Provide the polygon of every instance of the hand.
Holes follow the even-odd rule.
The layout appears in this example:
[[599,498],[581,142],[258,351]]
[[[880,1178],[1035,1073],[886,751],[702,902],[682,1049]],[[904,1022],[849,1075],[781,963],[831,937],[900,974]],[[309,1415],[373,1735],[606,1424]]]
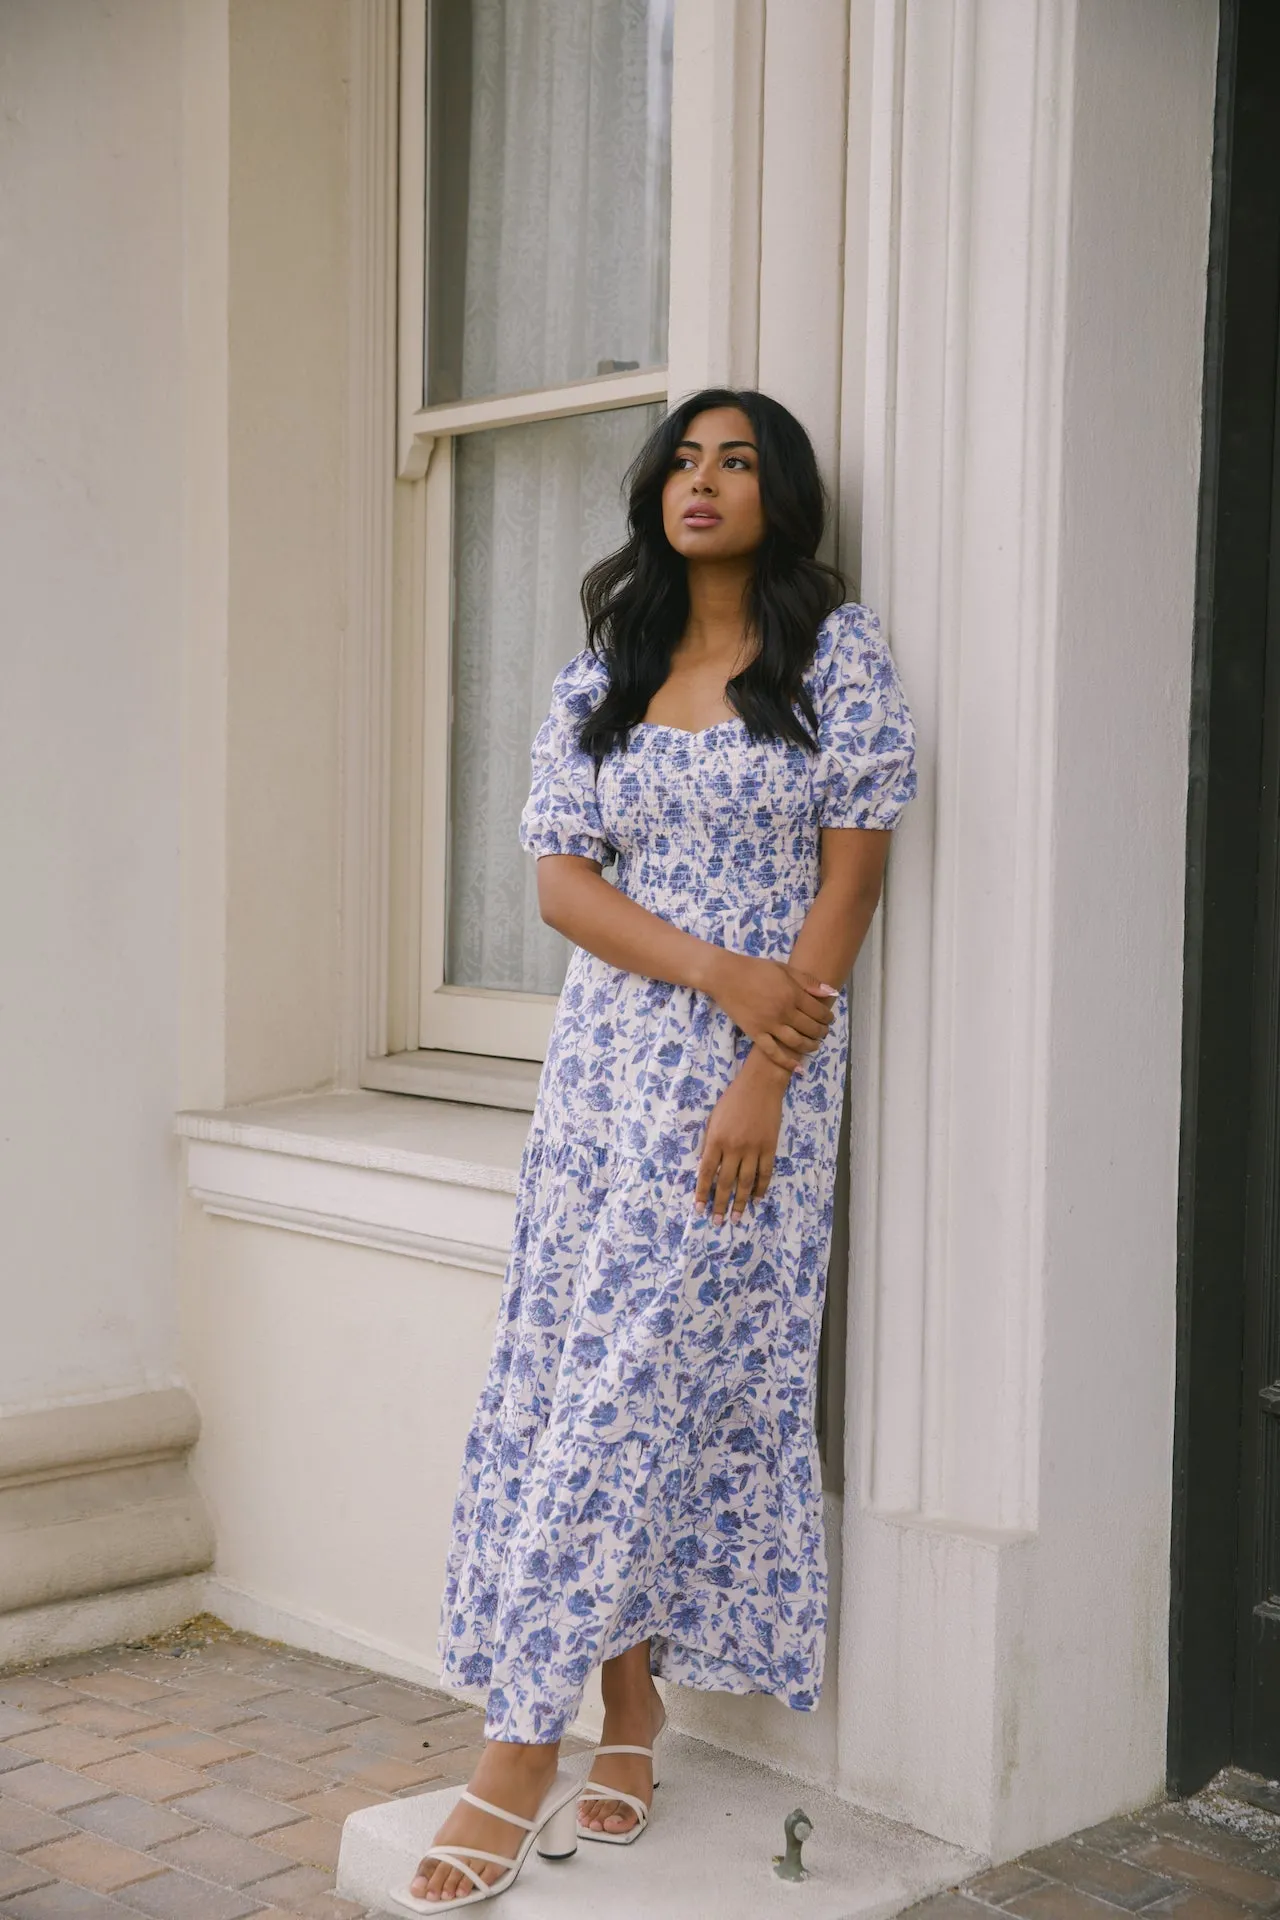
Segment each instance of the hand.
[[740,1221],[748,1201],[765,1193],[771,1179],[789,1072],[781,1071],[753,1050],[712,1110],[706,1128],[694,1196],[694,1209],[705,1209],[714,1187],[713,1224],[721,1225],[732,1198],[734,1220]]
[[716,946],[708,960],[708,992],[736,1024],[774,1064],[792,1071],[806,1053],[815,1051],[833,1019],[838,989],[791,963],[747,955]]

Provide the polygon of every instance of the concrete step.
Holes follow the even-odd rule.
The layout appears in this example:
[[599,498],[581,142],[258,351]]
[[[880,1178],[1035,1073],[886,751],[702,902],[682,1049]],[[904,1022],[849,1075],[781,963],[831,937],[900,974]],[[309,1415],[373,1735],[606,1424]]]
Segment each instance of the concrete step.
[[[545,1863],[531,1850],[515,1883],[492,1909],[504,1920],[716,1920],[880,1920],[982,1869],[985,1861],[916,1831],[879,1818],[787,1775],[728,1754],[709,1744],[668,1730],[661,1746],[661,1784],[656,1791],[650,1830],[629,1848],[581,1841],[571,1860]],[[460,1788],[451,1787],[390,1801],[355,1813],[344,1824],[337,1878],[337,1893],[379,1911],[405,1915],[383,1898],[387,1887],[407,1885],[426,1845],[456,1801]],[[772,1856],[783,1851],[785,1817],[801,1806],[815,1829],[803,1848],[809,1878],[801,1884],[783,1882],[773,1872]],[[586,1778],[589,1754],[568,1762]]]

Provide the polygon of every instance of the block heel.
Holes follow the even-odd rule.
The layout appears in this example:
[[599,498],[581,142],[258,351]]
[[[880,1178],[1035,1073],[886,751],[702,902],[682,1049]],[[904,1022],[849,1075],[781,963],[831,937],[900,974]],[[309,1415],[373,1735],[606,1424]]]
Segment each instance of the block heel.
[[570,1858],[577,1851],[576,1795],[573,1800],[567,1801],[547,1822],[538,1835],[536,1842],[536,1850],[543,1859],[557,1861]]

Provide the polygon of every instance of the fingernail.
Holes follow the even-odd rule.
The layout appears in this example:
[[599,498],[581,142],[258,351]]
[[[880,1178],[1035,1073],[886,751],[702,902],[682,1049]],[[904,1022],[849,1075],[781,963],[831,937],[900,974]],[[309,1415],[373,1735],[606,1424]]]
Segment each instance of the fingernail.
[[825,982],[820,982],[820,989],[834,996],[838,994],[839,989]]

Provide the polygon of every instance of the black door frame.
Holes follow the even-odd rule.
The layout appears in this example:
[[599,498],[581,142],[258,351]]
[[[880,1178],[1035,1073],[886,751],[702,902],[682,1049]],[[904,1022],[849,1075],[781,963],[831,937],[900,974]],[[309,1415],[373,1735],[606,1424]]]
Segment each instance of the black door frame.
[[1280,11],[1273,0],[1221,0],[1205,359],[1203,456],[1191,718],[1188,814],[1182,1124],[1178,1237],[1178,1315],[1170,1666],[1169,1785],[1175,1793],[1193,1792],[1233,1757],[1238,1558],[1247,1319],[1246,1199],[1251,1130],[1254,971],[1257,949],[1265,668],[1280,306]]

